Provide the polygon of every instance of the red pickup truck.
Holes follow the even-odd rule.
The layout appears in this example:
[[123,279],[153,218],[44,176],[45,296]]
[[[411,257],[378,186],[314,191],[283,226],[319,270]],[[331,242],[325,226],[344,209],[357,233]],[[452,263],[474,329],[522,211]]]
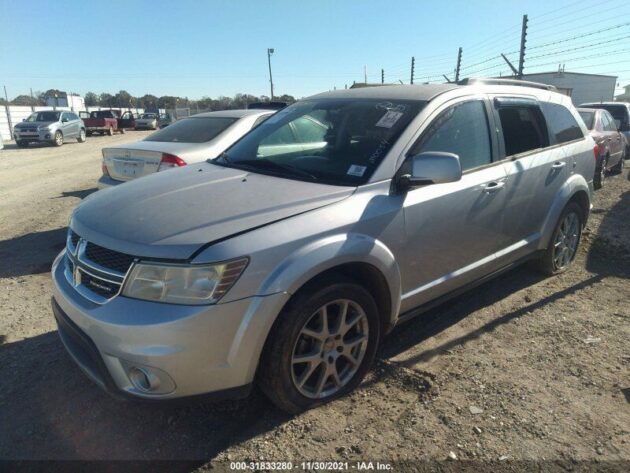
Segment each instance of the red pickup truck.
[[125,112],[123,113],[119,110],[101,110],[99,111],[92,111],[89,115],[89,117],[82,117],[86,130],[88,136],[94,133],[99,133],[102,135],[106,133],[111,136],[116,132],[125,133],[126,128],[135,128],[135,118],[131,112]]

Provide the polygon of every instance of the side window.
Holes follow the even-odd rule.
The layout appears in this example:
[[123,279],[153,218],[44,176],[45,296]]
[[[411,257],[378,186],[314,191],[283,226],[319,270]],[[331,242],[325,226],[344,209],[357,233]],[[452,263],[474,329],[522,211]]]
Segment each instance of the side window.
[[514,105],[501,105],[498,111],[502,129],[506,155],[510,156],[545,147],[548,143],[548,139],[542,115],[539,108],[534,106],[520,105],[516,104]]
[[70,114],[63,112],[61,116],[61,121],[67,121],[71,120]]
[[601,114],[602,118],[602,126],[604,131],[617,131],[617,126],[614,120],[611,115],[607,111],[603,111]]
[[300,141],[304,143],[312,143],[325,141],[325,135],[328,130],[327,126],[312,118],[307,116],[303,116],[295,120],[293,123],[298,136],[300,137]]
[[69,114],[69,119],[72,120],[78,120],[78,116],[77,115],[73,113],[69,113],[68,116]]
[[470,169],[491,163],[492,159],[491,145],[488,122],[485,107],[482,101],[475,100],[462,103],[454,106],[441,113],[429,126],[414,149],[414,154],[431,151],[436,151],[453,153],[459,155],[462,170]]
[[551,133],[554,138],[556,143],[562,143],[583,138],[583,134],[577,122],[569,110],[565,106],[558,104],[543,102],[542,109]]

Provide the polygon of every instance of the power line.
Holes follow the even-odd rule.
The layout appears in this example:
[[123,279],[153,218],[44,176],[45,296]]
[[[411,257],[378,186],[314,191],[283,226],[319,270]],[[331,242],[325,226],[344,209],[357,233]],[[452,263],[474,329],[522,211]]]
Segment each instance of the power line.
[[590,44],[558,51],[555,51],[535,56],[528,57],[529,60],[544,57],[552,56],[564,53],[569,52],[580,50],[593,48],[600,45],[608,44],[630,38],[630,35],[621,37],[610,40],[604,41],[597,43]]

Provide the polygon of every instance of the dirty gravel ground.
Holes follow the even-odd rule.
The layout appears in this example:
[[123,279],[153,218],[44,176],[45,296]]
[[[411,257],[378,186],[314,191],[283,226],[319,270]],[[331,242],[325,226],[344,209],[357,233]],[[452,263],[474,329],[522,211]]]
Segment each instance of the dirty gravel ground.
[[441,469],[498,470],[592,470],[630,471],[630,184],[627,173],[608,179],[604,189],[596,193],[593,211],[576,264],[567,274],[547,279],[526,267],[518,268],[398,328],[383,344],[376,367],[355,394],[292,418],[276,410],[256,391],[247,401],[174,405],[122,403],[111,399],[85,378],[63,351],[49,307],[51,261],[64,244],[65,229],[71,210],[93,190],[100,171],[100,148],[105,144],[134,141],[147,133],[131,132],[122,136],[90,138],[86,144],[69,143],[61,148],[42,147],[20,150],[10,143],[0,156],[0,459],[129,459],[142,460],[171,459],[188,461],[169,465],[170,470],[225,468],[227,460],[353,460],[390,461],[395,469],[426,468],[437,460]]

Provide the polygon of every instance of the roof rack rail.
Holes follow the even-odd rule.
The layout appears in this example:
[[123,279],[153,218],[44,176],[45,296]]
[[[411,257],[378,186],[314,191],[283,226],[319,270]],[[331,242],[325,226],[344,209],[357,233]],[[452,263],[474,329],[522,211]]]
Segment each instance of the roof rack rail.
[[514,79],[483,78],[465,78],[457,82],[458,85],[471,85],[475,84],[498,85],[520,86],[525,87],[529,87],[553,91],[557,91],[556,86],[536,82]]

